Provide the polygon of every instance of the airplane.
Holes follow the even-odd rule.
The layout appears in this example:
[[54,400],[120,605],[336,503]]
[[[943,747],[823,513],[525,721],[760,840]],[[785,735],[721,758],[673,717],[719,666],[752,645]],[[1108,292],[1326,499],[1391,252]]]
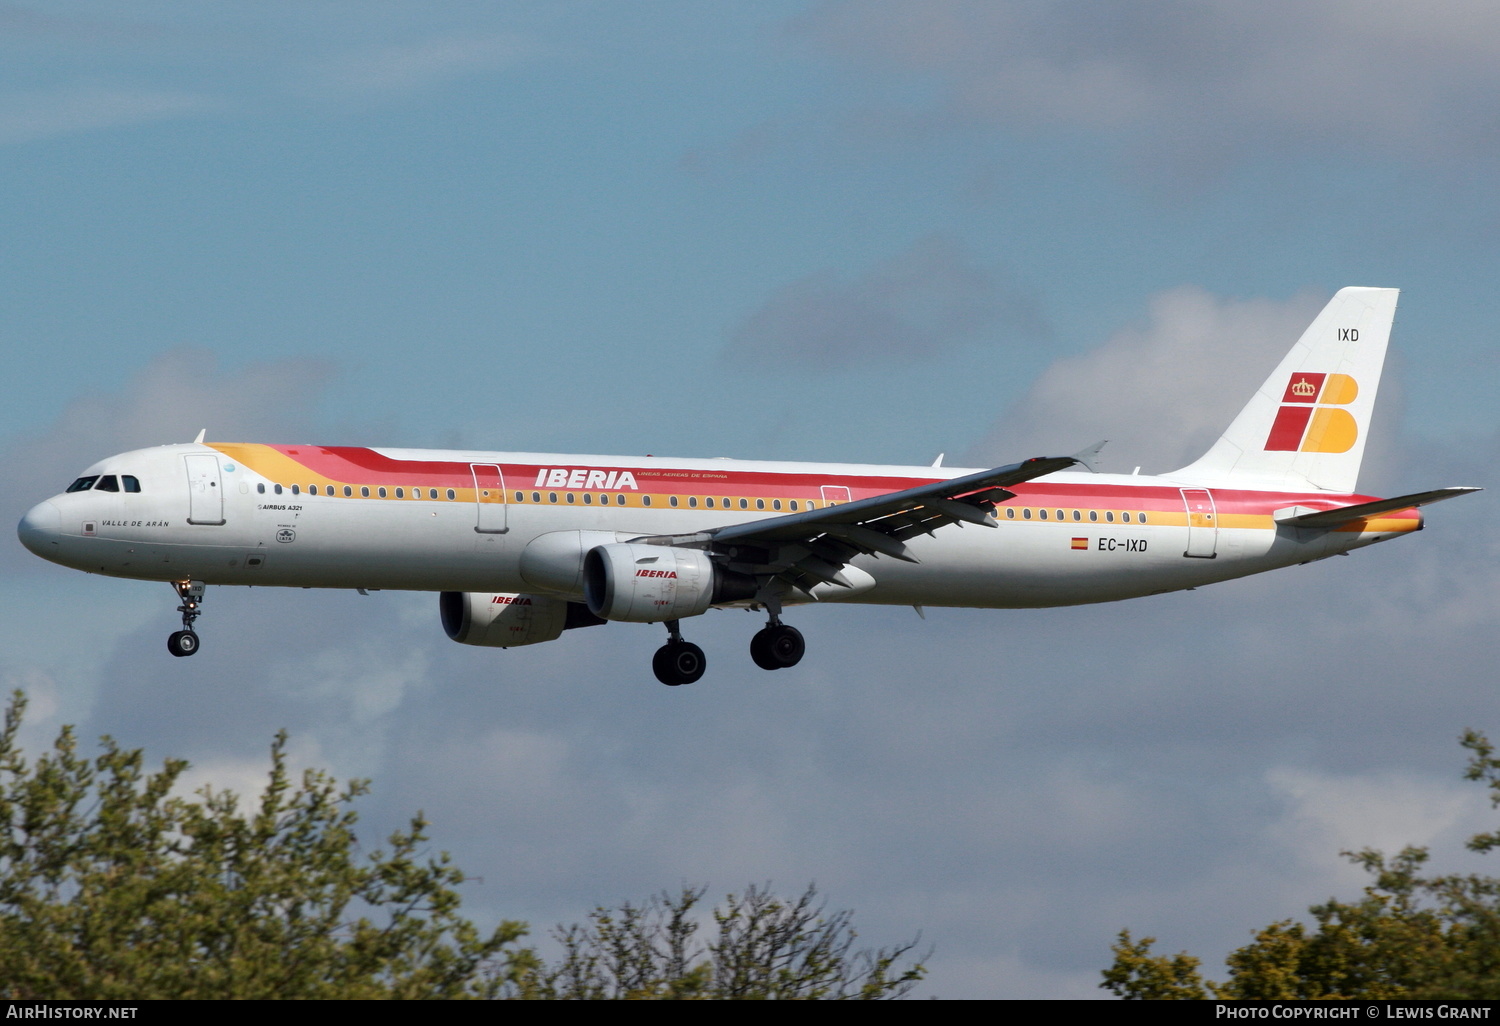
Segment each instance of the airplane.
[[768,618],[749,644],[752,660],[767,671],[795,666],[806,651],[803,636],[781,617],[789,607],[819,602],[1018,608],[1105,602],[1182,590],[1336,555],[1423,529],[1418,507],[1481,489],[1449,487],[1383,499],[1354,492],[1397,300],[1397,289],[1351,287],[1339,290],[1207,454],[1184,468],[1157,476],[1094,473],[1098,447],[1070,456],[1037,457],[993,469],[826,464],[204,442],[165,445],[108,457],[26,513],[17,530],[25,547],[47,560],[92,573],[173,584],[183,625],[167,639],[172,656],[191,656],[201,647],[195,626],[209,584],[439,592],[439,620],[448,637],[463,644],[506,648],[555,641],[567,630],[613,621],[664,624],[669,638],[652,659],[655,677],[668,686],[694,683],[705,673],[705,654],[682,636],[681,622],[716,608],[747,608]]

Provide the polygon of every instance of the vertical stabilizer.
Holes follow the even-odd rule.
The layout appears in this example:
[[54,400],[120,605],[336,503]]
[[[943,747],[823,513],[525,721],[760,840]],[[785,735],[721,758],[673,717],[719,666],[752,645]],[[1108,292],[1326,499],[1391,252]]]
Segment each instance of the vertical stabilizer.
[[1212,486],[1312,489],[1349,493],[1355,489],[1399,293],[1398,289],[1347,287],[1336,294],[1213,447],[1195,463],[1167,476]]

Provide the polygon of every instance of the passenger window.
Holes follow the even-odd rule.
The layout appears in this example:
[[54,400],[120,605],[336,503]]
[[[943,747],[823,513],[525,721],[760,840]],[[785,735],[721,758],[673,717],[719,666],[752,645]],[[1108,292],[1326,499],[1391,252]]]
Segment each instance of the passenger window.
[[455,490],[451,489],[446,489],[446,498],[449,500],[453,500],[456,496]]
[[1089,513],[1089,518],[1091,522],[1097,522],[1098,518],[1098,512],[1095,510],[1091,510]]
[[748,500],[744,498],[738,499],[738,504],[740,509],[748,509]]
[[773,509],[779,511],[782,507],[782,501],[779,499],[777,499],[772,502]]
[[274,484],[274,493],[278,495],[283,494],[283,486],[279,484]]
[[592,504],[593,500],[593,497],[591,493],[583,493],[583,502],[586,504]]
[[[648,507],[652,504],[652,500],[650,495],[643,495],[642,498],[642,505]],[[623,499],[623,495],[621,498]]]
[[759,510],[765,510],[765,499],[756,499],[756,508]]
[[1027,520],[1032,519],[1032,511],[1029,507],[1023,510],[1023,518]]
[[395,490],[395,497],[399,499],[404,497],[404,489],[401,487],[397,487]]
[[119,492],[118,479],[113,475],[107,475],[100,478],[94,487],[97,490],[111,492]]
[[93,487],[98,478],[96,474],[96,476],[81,477],[73,482],[66,490],[67,493],[86,491]]
[[798,502],[795,500],[791,500],[789,505],[790,510],[795,511],[798,509]]
[[707,508],[715,508],[715,501],[711,496],[705,500]]
[[678,497],[674,495],[670,497],[669,502],[670,506],[675,508],[679,506],[679,501]]
[[[362,486],[360,490],[362,497],[368,498],[370,495],[370,490],[368,486]],[[451,493],[450,496],[451,499]]]
[[697,497],[689,497],[689,506],[692,508],[696,508],[698,504],[698,500]]
[[1109,522],[1114,522],[1114,514],[1111,510],[1106,513],[1106,520]]
[[617,505],[626,505],[626,496],[622,493],[616,495],[616,501]]
[[1072,511],[1072,519],[1076,522],[1081,520],[1081,512],[1076,509]]
[[1060,509],[1056,511],[1056,518],[1060,521],[1065,519],[1064,511]]
[[257,490],[259,494],[265,494],[266,489],[264,483],[257,483]]
[[300,495],[300,486],[294,483],[291,487],[291,495]]
[[1048,510],[1044,509],[1039,510],[1039,515],[1040,519],[1044,520],[1048,519]]
[[576,502],[576,498],[575,493],[568,492],[570,493],[566,493],[566,503],[572,504]]
[[556,492],[550,492],[549,495],[549,502],[554,504],[559,500]]
[[435,501],[438,497],[438,490],[435,488],[430,488],[428,494],[430,499]]
[[1015,519],[1015,509],[1012,507],[1006,507],[1006,515],[1008,519]]

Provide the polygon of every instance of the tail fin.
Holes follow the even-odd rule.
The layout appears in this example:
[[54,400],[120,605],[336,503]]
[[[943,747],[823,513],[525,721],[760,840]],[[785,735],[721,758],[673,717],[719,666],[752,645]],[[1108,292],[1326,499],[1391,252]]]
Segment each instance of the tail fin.
[[1349,287],[1339,290],[1214,446],[1196,462],[1168,476],[1205,484],[1354,492],[1398,297],[1398,289]]

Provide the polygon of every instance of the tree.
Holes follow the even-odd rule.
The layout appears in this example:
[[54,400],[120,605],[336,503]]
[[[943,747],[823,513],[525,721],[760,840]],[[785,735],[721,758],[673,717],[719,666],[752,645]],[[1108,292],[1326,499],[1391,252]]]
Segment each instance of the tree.
[[364,780],[341,787],[327,774],[309,769],[296,783],[286,764],[284,731],[273,741],[267,787],[244,812],[236,795],[204,786],[190,799],[173,793],[188,763],[174,758],[148,774],[140,750],[124,751],[106,735],[94,760],[80,755],[72,728],[64,727],[48,753],[29,764],[16,743],[26,701],[18,691],[7,707],[0,735],[0,999],[333,998],[886,998],[903,996],[926,975],[922,964],[898,964],[916,945],[855,951],[851,912],[825,913],[813,887],[790,903],[754,886],[712,911],[717,939],[698,943],[700,888],[593,912],[584,923],[557,930],[564,955],[551,967],[519,944],[525,924],[505,921],[487,935],[459,914],[462,873],[445,854],[427,855],[427,823],[420,813],[382,849],[361,857],[353,802],[369,790]]
[[923,963],[900,964],[916,948],[917,940],[888,949],[854,951],[856,936],[850,911],[827,913],[812,885],[795,901],[780,900],[766,888],[752,887],[713,909],[714,939],[698,940],[700,924],[693,914],[706,890],[686,886],[678,896],[664,893],[641,905],[626,903],[614,908],[596,908],[585,923],[560,928],[553,934],[563,947],[562,958],[553,966],[538,965],[520,989],[524,996],[560,999],[888,999],[906,996],[927,974]]
[[[1204,980],[1198,973],[1199,960],[1184,952],[1172,957],[1151,954],[1152,937],[1136,941],[1123,930],[1112,949],[1116,957],[1100,986],[1124,998],[1303,999],[1307,998],[1414,999],[1500,999],[1500,878],[1476,875],[1423,876],[1430,852],[1410,846],[1391,859],[1376,850],[1343,853],[1373,877],[1361,900],[1349,904],[1335,900],[1309,908],[1315,926],[1286,919],[1258,931],[1253,942],[1228,956],[1229,979],[1222,984]],[[1486,782],[1493,807],[1500,808],[1500,760],[1485,735],[1467,730],[1460,742],[1471,753],[1465,779]],[[1500,831],[1475,835],[1466,846],[1481,853],[1500,847]]]
[[0,739],[0,996],[7,998],[128,998],[453,997],[494,995],[535,964],[528,950],[514,948],[525,926],[506,921],[486,936],[458,914],[461,873],[445,855],[425,856],[427,822],[419,815],[389,839],[390,849],[361,858],[351,803],[368,789],[361,780],[340,789],[327,774],[310,770],[295,784],[286,765],[284,731],[273,742],[268,786],[246,813],[233,793],[202,788],[192,800],[172,794],[187,762],[169,759],[158,773],[144,773],[142,752],[122,750],[107,736],[93,761],[81,756],[71,728],[63,728],[49,754],[28,765],[16,743],[26,699],[17,691],[7,709]]

